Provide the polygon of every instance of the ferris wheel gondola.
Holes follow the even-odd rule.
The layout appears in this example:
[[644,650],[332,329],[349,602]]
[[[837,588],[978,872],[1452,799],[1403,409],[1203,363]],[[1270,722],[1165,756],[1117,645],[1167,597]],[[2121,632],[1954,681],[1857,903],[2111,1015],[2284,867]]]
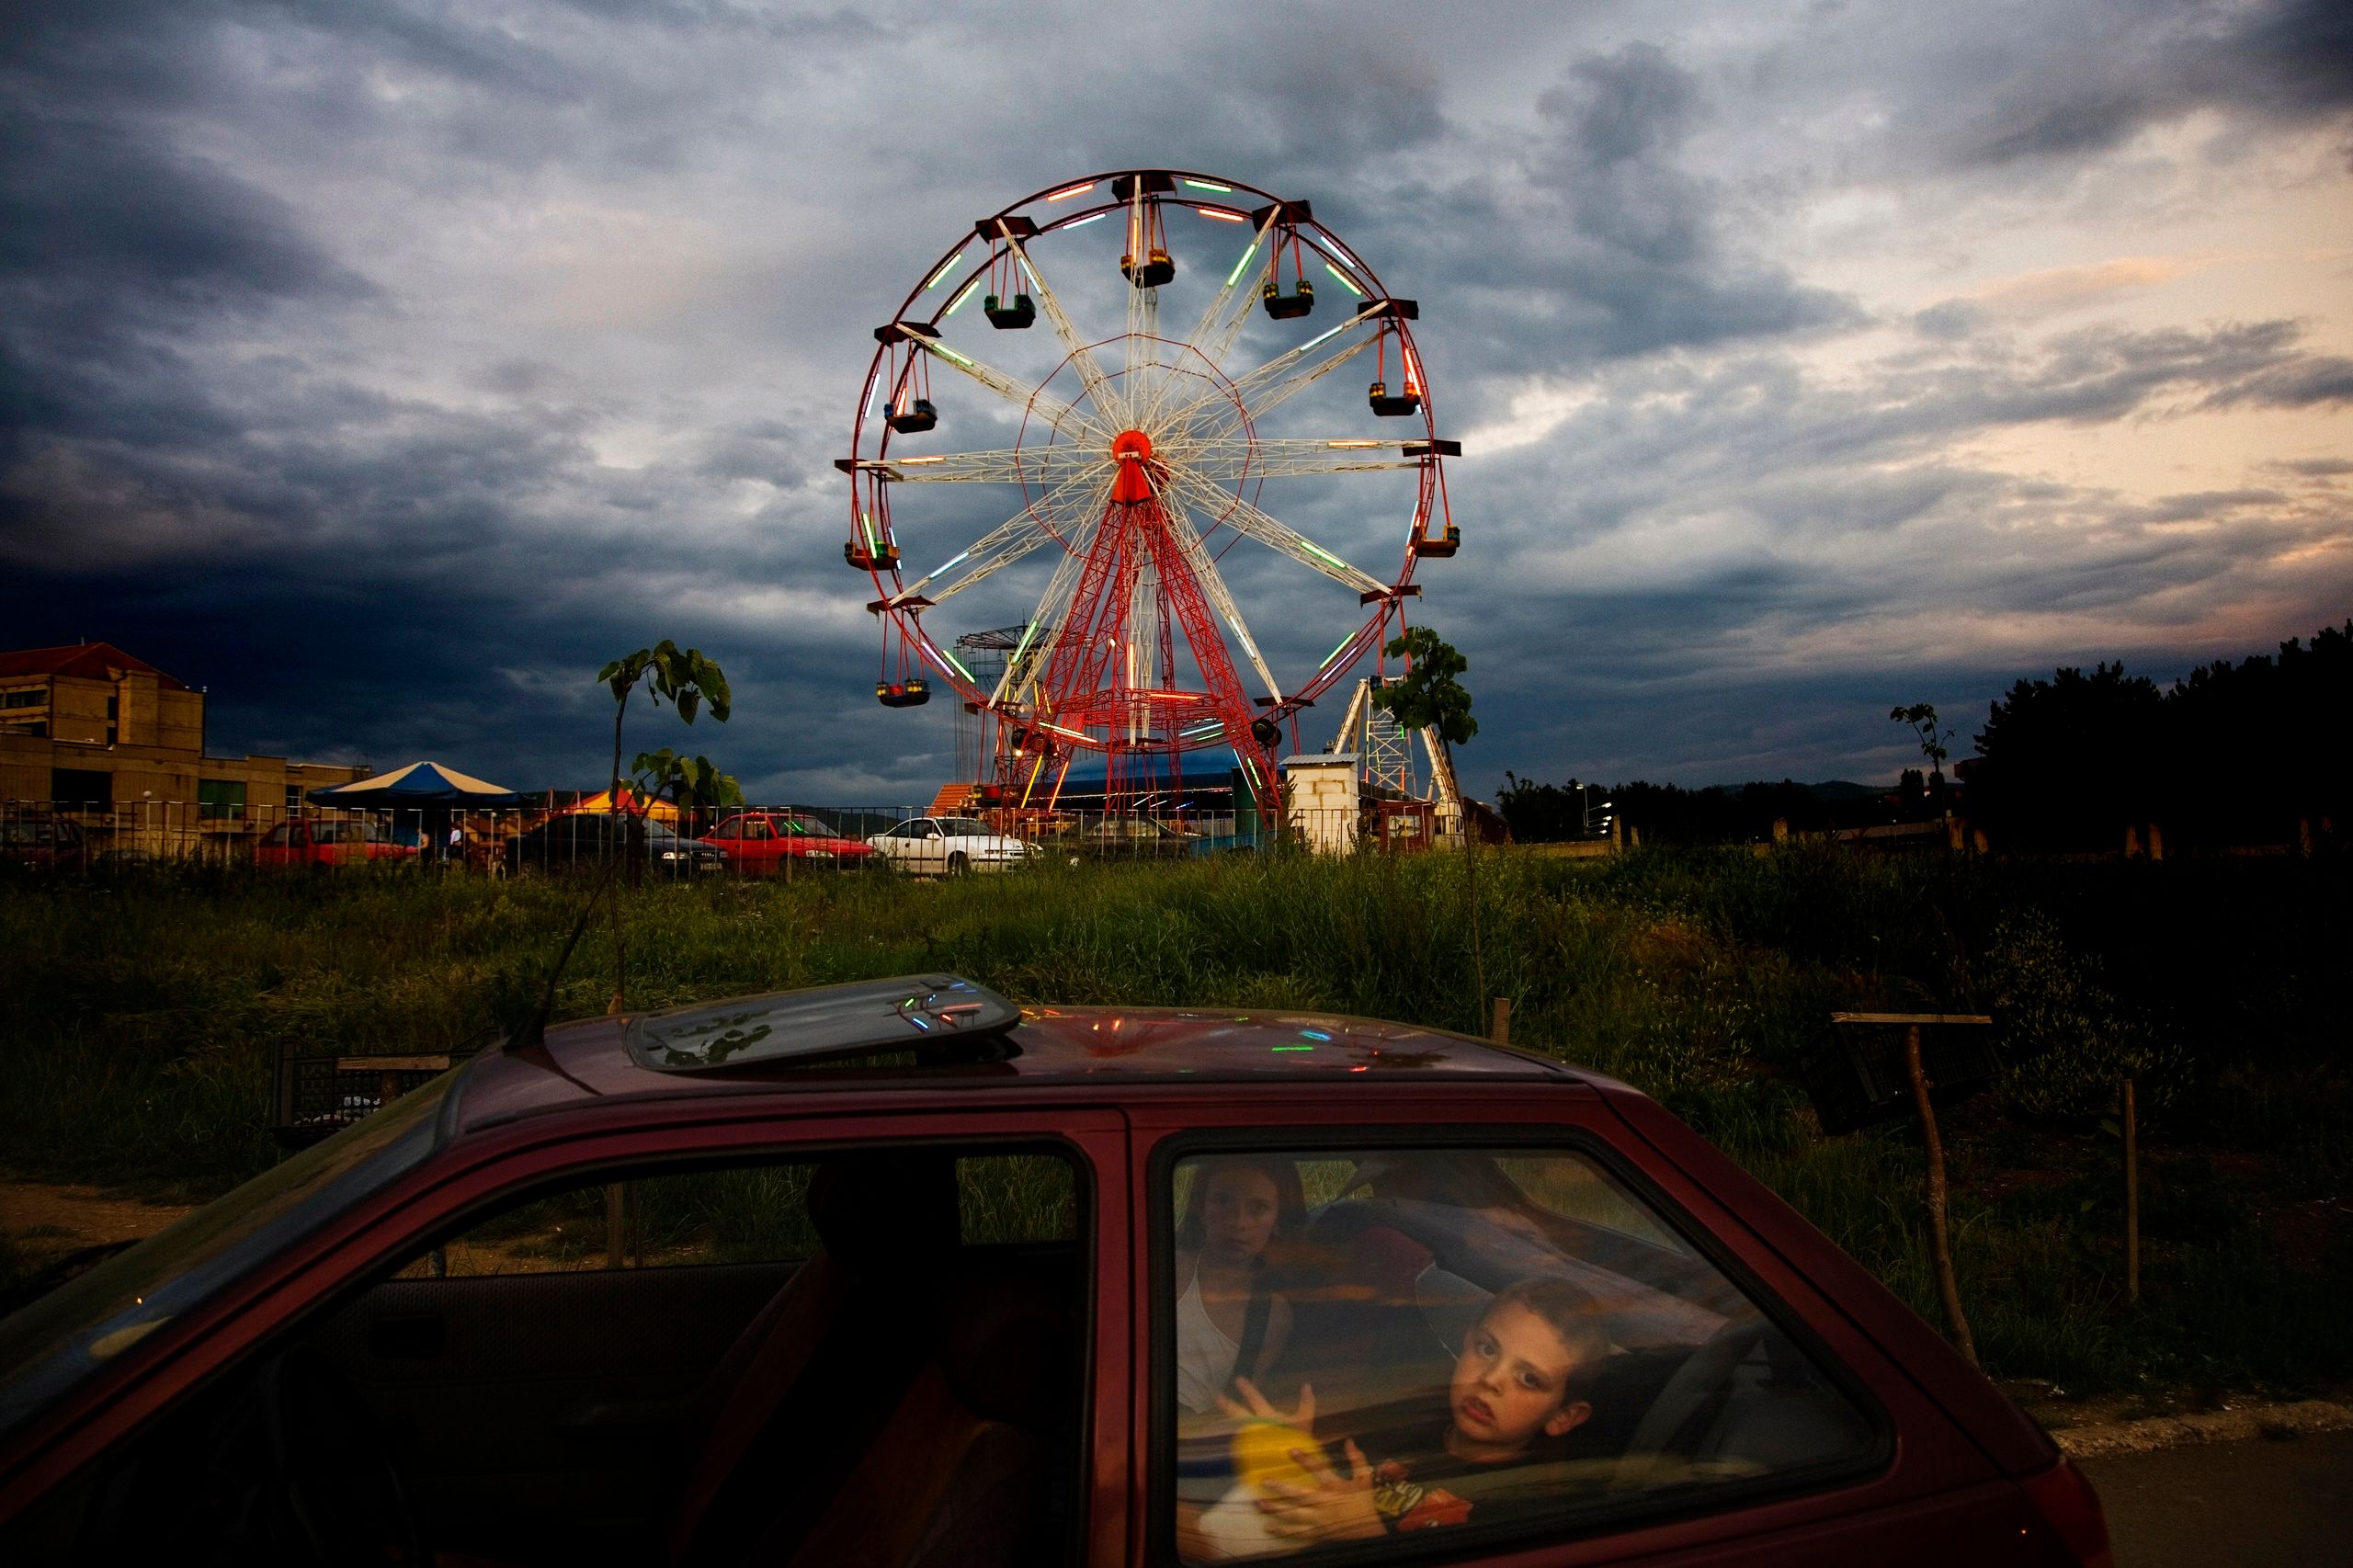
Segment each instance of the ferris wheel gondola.
[[[1441,437],[1411,325],[1419,316],[1301,201],[1183,170],[1125,170],[1040,191],[983,220],[941,255],[882,327],[852,422],[850,528],[844,559],[871,577],[885,644],[879,698],[889,707],[923,702],[925,665],[996,728],[996,763],[1008,804],[1041,804],[1077,756],[1102,754],[1108,795],[1144,759],[1229,745],[1263,810],[1273,801],[1281,724],[1345,676],[1403,616],[1419,561],[1453,555],[1461,539],[1448,508],[1442,460],[1461,449]],[[1241,540],[1337,586],[1343,634],[1317,665],[1279,673],[1254,635],[1221,564]],[[1278,517],[1273,500],[1314,499],[1293,481],[1344,485],[1381,472],[1405,474],[1393,566],[1370,570]],[[1017,644],[985,682],[924,628],[924,615],[1035,558],[1045,576]],[[1243,240],[1238,260],[1185,259],[1208,302],[1187,335],[1164,334],[1158,312],[1188,244],[1169,223],[1187,212]],[[1372,415],[1415,422],[1404,436],[1355,433],[1340,423],[1278,435],[1328,392],[1333,371],[1370,353]],[[1106,220],[1121,223],[1113,283],[1125,300],[1124,331],[1091,335],[1074,319],[1110,301],[1095,283],[1086,234]],[[999,486],[1019,502],[993,528],[957,524],[969,509],[907,500],[911,485]],[[1042,371],[998,369],[984,349],[1023,348],[1040,316],[1051,330]],[[1312,270],[1333,281],[1341,312],[1319,331],[1291,325],[1318,309]],[[1239,353],[1254,314],[1297,340]],[[1011,442],[951,438],[983,426],[990,403],[1009,416]],[[1286,644],[1301,641],[1303,594],[1280,589]],[[903,555],[919,543],[942,564],[910,577]]]

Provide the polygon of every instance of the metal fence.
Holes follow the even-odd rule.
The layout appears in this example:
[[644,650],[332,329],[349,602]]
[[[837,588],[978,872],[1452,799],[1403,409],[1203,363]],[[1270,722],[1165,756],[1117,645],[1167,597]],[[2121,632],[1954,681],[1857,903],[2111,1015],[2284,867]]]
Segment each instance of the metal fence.
[[1097,861],[1168,861],[1284,850],[1326,853],[1404,852],[1460,846],[1460,821],[1418,802],[1372,801],[1355,811],[1290,807],[1269,824],[1245,801],[1197,798],[1165,813],[977,808],[935,815],[912,805],[762,805],[683,817],[662,801],[649,816],[579,811],[569,804],[479,810],[422,805],[365,810],[170,801],[0,801],[0,865],[72,870],[195,865],[323,870],[366,864],[489,876],[564,875],[636,854],[652,875],[784,878],[882,869],[944,874]]

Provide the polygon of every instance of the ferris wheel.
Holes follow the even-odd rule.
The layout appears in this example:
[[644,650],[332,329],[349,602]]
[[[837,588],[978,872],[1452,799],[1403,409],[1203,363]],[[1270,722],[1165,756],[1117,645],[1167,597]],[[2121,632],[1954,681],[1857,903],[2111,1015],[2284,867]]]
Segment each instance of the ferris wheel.
[[[883,327],[853,416],[847,562],[872,576],[883,647],[877,698],[891,708],[927,703],[936,676],[991,727],[1002,804],[1035,810],[1051,803],[1076,759],[1100,754],[1108,800],[1179,773],[1184,753],[1229,745],[1261,811],[1272,810],[1281,725],[1344,676],[1403,615],[1419,561],[1454,555],[1461,538],[1448,509],[1442,460],[1461,449],[1438,436],[1432,397],[1412,335],[1416,301],[1393,296],[1310,208],[1236,181],[1173,170],[1127,170],[1040,190],[977,222],[926,269]],[[925,621],[959,612],[986,620],[1025,615],[1002,665],[978,676]],[[1254,632],[1245,604],[1278,631],[1271,644]]]

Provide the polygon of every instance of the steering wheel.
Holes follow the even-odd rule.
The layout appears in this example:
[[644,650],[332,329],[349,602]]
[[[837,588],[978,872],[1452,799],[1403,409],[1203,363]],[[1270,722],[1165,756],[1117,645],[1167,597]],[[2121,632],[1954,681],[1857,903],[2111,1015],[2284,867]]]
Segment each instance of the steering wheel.
[[1647,1484],[1674,1441],[1680,1437],[1690,1421],[1722,1392],[1735,1367],[1764,1339],[1771,1325],[1766,1318],[1727,1324],[1699,1347],[1665,1383],[1630,1439],[1612,1484],[1619,1490],[1638,1490]]
[[300,1346],[269,1361],[260,1371],[257,1390],[264,1449],[278,1492],[310,1561],[324,1564],[399,1564],[403,1568],[431,1568],[435,1558],[371,1408],[358,1387],[318,1351]]

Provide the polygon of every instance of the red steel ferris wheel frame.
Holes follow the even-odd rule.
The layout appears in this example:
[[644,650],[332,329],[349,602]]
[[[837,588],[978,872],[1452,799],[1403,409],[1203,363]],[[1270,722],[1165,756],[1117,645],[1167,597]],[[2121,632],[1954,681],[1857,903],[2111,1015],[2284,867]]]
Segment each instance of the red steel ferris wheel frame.
[[[1176,206],[1245,224],[1273,211],[1267,275],[1275,277],[1286,248],[1309,251],[1359,301],[1339,324],[1302,347],[1377,317],[1372,329],[1394,335],[1405,374],[1419,392],[1420,441],[1394,442],[1419,470],[1413,513],[1394,573],[1358,597],[1367,615],[1299,685],[1256,702],[1260,716],[1278,722],[1311,704],[1381,643],[1391,618],[1401,620],[1421,553],[1451,554],[1451,527],[1443,543],[1428,533],[1433,517],[1447,519],[1442,458],[1460,449],[1438,437],[1434,406],[1412,335],[1413,303],[1395,301],[1375,273],[1302,202],[1237,181],[1181,170],[1131,168],[1041,188],[992,214],[940,254],[882,329],[855,407],[851,458],[835,462],[850,480],[849,552],[862,552],[878,597],[868,606],[972,708],[1011,724],[1040,724],[1066,751],[1134,752],[1171,754],[1230,744],[1252,769],[1262,794],[1275,785],[1271,753],[1245,728],[1249,709],[1202,589],[1181,560],[1150,543],[1161,531],[1145,526],[1142,551],[1114,551],[1122,559],[1086,562],[1082,576],[1099,579],[1097,598],[1144,562],[1154,572],[1165,600],[1161,642],[1170,642],[1169,615],[1182,630],[1207,691],[1121,692],[1102,687],[1101,659],[1056,658],[1064,674],[1094,684],[1086,697],[1068,702],[1053,722],[1010,699],[1001,701],[923,630],[920,616],[929,601],[907,591],[891,514],[892,426],[878,415],[886,396],[896,409],[922,375],[927,338],[937,344],[944,320],[1009,260],[1015,237],[1026,243],[1122,213]],[[1197,699],[1229,717],[1219,732],[1188,739],[1179,722],[1118,736],[1118,710],[1171,720],[1174,704]],[[1121,463],[1113,509],[1139,520],[1152,517],[1157,503]],[[1186,344],[1210,369],[1185,372],[1217,383],[1233,402],[1252,453],[1258,449],[1248,409],[1219,365]],[[1072,349],[1030,395],[1015,449],[1027,438],[1040,393],[1077,357]],[[1246,472],[1233,483],[1235,502],[1246,505],[1253,479]],[[1097,602],[1081,591],[1071,610],[1092,616]],[[1259,247],[1255,242],[1232,276],[1241,278]],[[1211,535],[1233,511],[1231,506],[1201,530]],[[1025,504],[1034,506],[1032,482],[1020,476]],[[1040,525],[1068,549],[1052,524],[1039,517]],[[1131,252],[1142,266],[1139,239],[1131,235]],[[1080,201],[1108,188],[1112,199]],[[1063,438],[1054,430],[1040,448]]]

